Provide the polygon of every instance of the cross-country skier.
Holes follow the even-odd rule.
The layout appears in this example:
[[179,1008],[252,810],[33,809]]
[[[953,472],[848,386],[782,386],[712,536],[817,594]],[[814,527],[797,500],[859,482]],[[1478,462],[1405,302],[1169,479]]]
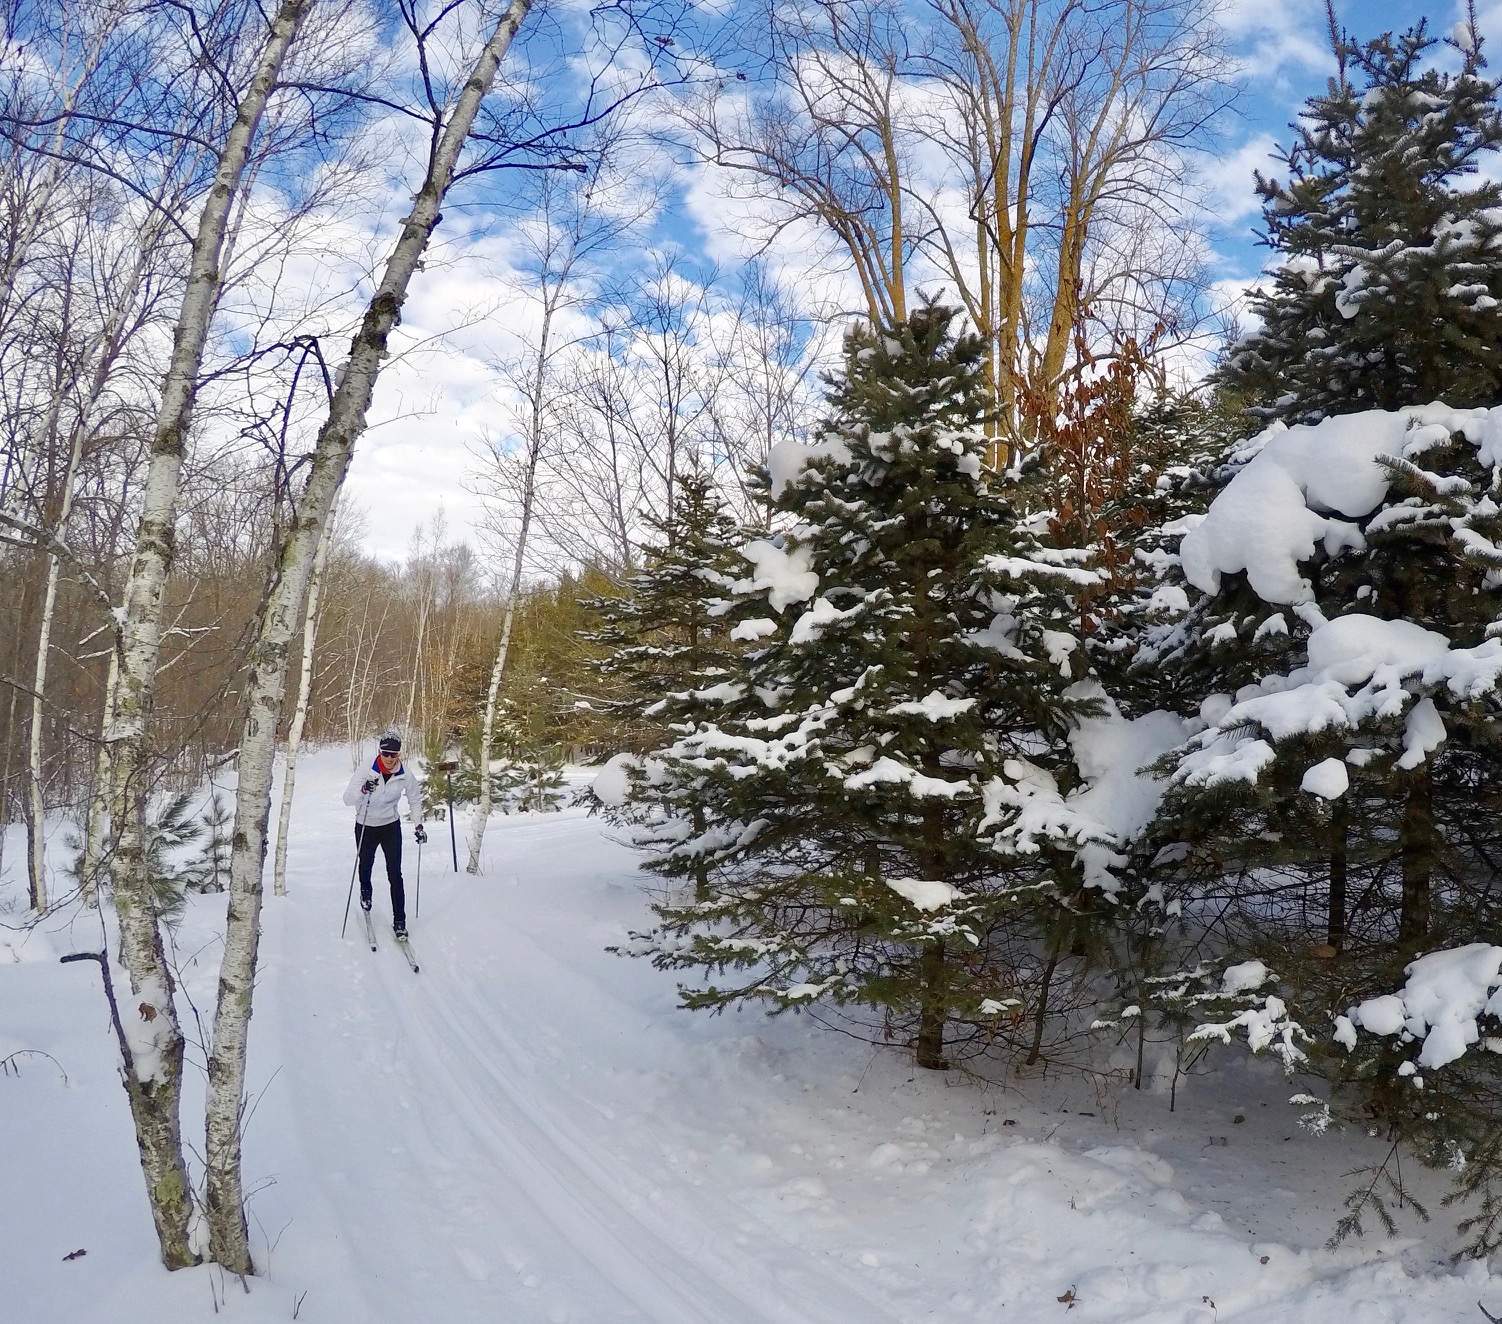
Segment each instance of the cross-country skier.
[[426,843],[421,788],[416,778],[405,770],[401,757],[401,738],[393,731],[380,738],[378,753],[369,768],[354,772],[343,796],[344,804],[359,809],[355,825],[361,905],[368,912],[372,904],[372,872],[377,847],[383,851],[391,896],[394,934],[399,940],[406,937],[404,885],[401,870],[402,837],[398,811],[403,794],[407,797],[416,842]]

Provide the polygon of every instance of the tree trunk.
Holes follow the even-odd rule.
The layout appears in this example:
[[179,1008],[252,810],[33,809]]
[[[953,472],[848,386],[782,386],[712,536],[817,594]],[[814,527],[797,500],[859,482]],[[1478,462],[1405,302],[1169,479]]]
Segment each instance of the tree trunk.
[[1402,949],[1413,949],[1422,944],[1429,932],[1432,875],[1435,849],[1432,798],[1432,779],[1428,765],[1423,765],[1413,773],[1407,789],[1400,826],[1401,838],[1402,888],[1398,941]]
[[415,644],[413,667],[410,681],[403,734],[410,748],[418,687],[418,679],[421,671],[424,644],[431,600],[425,588],[420,585],[419,590],[423,595],[420,607],[418,629]]
[[273,871],[275,895],[286,896],[286,863],[298,759],[310,696],[323,573],[334,526],[332,511],[318,546],[310,578],[305,612],[302,656],[298,695],[286,743],[286,763]]
[[[46,555],[46,574],[33,669],[28,746],[28,870],[30,899],[33,909],[41,914],[48,904],[45,859],[45,808],[42,783],[43,721],[51,641],[62,558],[52,546]],[[46,526],[55,541],[63,540],[72,508],[85,431],[82,416],[72,431],[70,450],[54,517]],[[49,407],[44,435],[55,436],[64,392],[60,382]]]
[[949,1067],[943,1056],[943,1048],[947,1001],[947,966],[945,945],[941,938],[928,943],[921,958],[920,975],[922,987],[919,1029],[916,1044],[916,1061],[918,1066],[929,1069],[942,1070]]
[[1052,947],[1042,975],[1038,1005],[1034,1020],[1034,1034],[1030,1050],[1024,1061],[1024,1065],[1033,1066],[1041,1059],[1041,1046],[1048,1010],[1052,979],[1056,971],[1061,944],[1055,943]]
[[[151,257],[165,227],[166,208],[152,210],[139,233],[136,255],[126,277],[118,285],[105,318],[78,355],[69,374],[60,370],[40,433],[49,446],[55,446],[63,404],[77,393],[81,379],[88,375],[70,431],[67,461],[53,516],[45,522],[55,544],[48,548],[46,581],[35,649],[28,756],[29,822],[37,825],[29,834],[29,871],[32,905],[39,913],[47,904],[45,866],[44,807],[42,789],[42,721],[61,562],[56,544],[64,542],[74,503],[76,483],[93,412],[104,393],[123,343],[128,319]],[[82,884],[84,900],[93,901],[95,886],[88,870],[87,848]],[[113,651],[104,712],[107,720],[114,694],[115,656]]]
[[1348,844],[1347,839],[1349,816],[1344,798],[1334,803],[1331,822],[1331,846],[1327,930],[1327,943],[1337,953],[1343,950],[1345,944],[1348,870]]
[[245,688],[247,708],[241,740],[226,934],[208,1069],[209,1093],[206,1114],[206,1182],[212,1258],[234,1273],[253,1272],[244,1209],[240,1124],[256,962],[272,767],[292,634],[306,598],[314,559],[357,441],[363,433],[374,388],[409,287],[440,218],[442,203],[482,102],[492,88],[502,59],[533,0],[512,0],[473,65],[449,119],[430,154],[427,172],[352,344],[316,443],[307,483],[283,548],[256,639],[251,649]]
[[[512,579],[512,592],[508,602],[501,635],[491,672],[482,722],[480,745],[477,758],[477,769],[479,780],[479,798],[472,821],[466,872],[472,875],[479,875],[483,840],[491,810],[489,763],[499,688],[509,652],[509,644],[514,621],[516,596],[520,586],[521,542],[519,538],[517,561],[518,568]],[[527,527],[523,521],[523,537]]]
[[[97,904],[100,871],[102,867],[105,823],[109,811],[112,765],[108,741],[101,739],[96,755],[95,769],[85,830],[84,854],[81,869],[82,898],[86,905]],[[101,726],[108,721],[114,703],[118,673],[118,656],[113,647],[110,651]]]
[[[4,761],[0,768],[0,866],[3,866],[4,844],[7,834],[5,829],[11,822],[11,779],[16,738],[16,713],[20,691],[15,683],[6,686],[9,692],[4,733]],[[16,675],[21,671],[20,663],[23,656],[22,623],[27,619],[28,576],[22,580],[16,603],[16,619],[12,637],[12,649],[8,674]]]
[[160,655],[162,604],[172,560],[179,477],[207,338],[221,288],[220,256],[231,210],[266,103],[311,0],[282,0],[251,82],[238,107],[201,214],[154,431],[134,557],[127,586],[118,648],[119,674],[108,734],[113,762],[112,825],[117,835],[113,893],[119,921],[122,957],[130,978],[133,998],[157,1029],[156,1076],[142,1081],[127,1066],[127,1085],[163,1262],[171,1269],[198,1262],[189,1231],[193,1207],[180,1141],[180,1102],[183,1044],[173,998],[174,987],[151,898],[143,830],[144,805],[153,779],[146,737]]
[[[28,745],[28,876],[30,905],[39,915],[48,905],[45,857],[45,809],[42,779],[42,755],[44,703],[52,629],[61,564],[57,553],[49,551],[47,558],[47,571],[32,680]],[[76,446],[65,489],[65,507],[57,526],[59,537],[71,502],[71,479],[76,463]]]
[[[479,874],[483,840],[491,810],[489,760],[499,690],[508,655],[517,600],[521,589],[536,488],[536,476],[544,443],[543,429],[544,397],[554,305],[554,293],[544,293],[544,312],[531,388],[531,414],[528,431],[528,455],[523,485],[521,518],[518,531],[503,627],[491,673],[483,719],[477,770],[479,775],[479,799],[473,816],[466,871],[473,876]],[[673,447],[669,444],[669,505],[671,509]]]

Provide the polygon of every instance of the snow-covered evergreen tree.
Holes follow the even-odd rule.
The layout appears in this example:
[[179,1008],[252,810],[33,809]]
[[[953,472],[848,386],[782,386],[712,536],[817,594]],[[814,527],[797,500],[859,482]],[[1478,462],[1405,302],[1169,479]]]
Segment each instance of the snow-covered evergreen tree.
[[[643,566],[628,580],[624,594],[595,601],[600,624],[593,641],[605,650],[595,668],[619,695],[608,706],[630,738],[593,789],[612,821],[630,828],[632,839],[643,849],[687,831],[702,833],[707,823],[694,770],[678,765],[666,776],[660,755],[663,746],[718,714],[734,688],[728,682],[742,645],[732,639],[737,549],[743,541],[725,509],[711,473],[695,468],[680,476],[677,498],[670,516],[650,521],[654,536],[643,548]],[[702,865],[696,869],[696,886],[702,895],[707,878]]]
[[920,1066],[942,1067],[952,1025],[991,1035],[1001,1014],[1018,1008],[1015,972],[1000,967],[1028,945],[1034,979],[1050,898],[1076,889],[1078,837],[1063,796],[1079,782],[1069,736],[1100,704],[1087,686],[1070,589],[1097,581],[1079,551],[1049,549],[1014,513],[997,478],[985,472],[983,342],[955,331],[953,311],[928,305],[894,328],[851,330],[841,373],[830,381],[829,416],[812,448],[785,446],[772,455],[772,492],[789,530],[747,544],[736,597],[761,599],[759,616],[742,605],[734,634],[749,646],[717,693],[724,711],[661,751],[657,780],[682,776],[695,787],[705,826],[684,830],[651,864],[669,878],[708,873],[703,899],[658,906],[659,926],[630,949],[671,970],[702,968],[712,977],[682,991],[686,1007],[715,1008],[754,998],[779,1009],[827,1004],[876,1008],[886,1036],[911,1038]]
[[731,652],[725,620],[724,593],[741,539],[722,503],[711,472],[695,468],[679,476],[676,499],[670,515],[648,519],[652,534],[642,548],[642,566],[628,578],[621,594],[594,601],[601,623],[592,638],[607,651],[595,665],[600,674],[618,684],[624,696],[612,706],[622,711],[637,734],[632,743],[643,751],[658,746],[674,723],[694,720],[707,706],[693,694],[717,684],[727,673]]
[[[485,763],[490,781],[490,799],[495,811],[503,814],[552,811],[561,807],[568,798],[561,751],[530,727],[517,705],[507,698],[497,702],[491,744]],[[456,804],[471,805],[480,800],[480,727],[477,721],[466,735],[457,765],[443,788]]]
[[1502,143],[1497,80],[1485,76],[1481,40],[1472,21],[1448,41],[1461,67],[1444,71],[1434,64],[1437,43],[1422,22],[1409,31],[1359,43],[1343,32],[1334,39],[1338,71],[1325,92],[1310,99],[1282,156],[1286,178],[1258,176],[1267,243],[1279,252],[1270,287],[1250,295],[1250,308],[1262,324],[1233,349],[1219,375],[1222,382],[1247,394],[1264,420],[1311,421],[1333,414],[1443,400],[1452,406],[1490,405],[1502,391],[1502,267],[1496,259],[1502,236],[1502,185],[1477,176]]
[[[1117,569],[1098,613],[1098,625],[1089,640],[1092,660],[1116,701],[1130,711],[1141,713],[1164,707],[1163,669],[1191,637],[1185,622],[1192,606],[1177,552],[1184,535],[1203,516],[1227,471],[1227,456],[1249,430],[1239,403],[1221,392],[1202,394],[1164,391],[1134,410],[1131,419],[1132,480],[1120,485],[1103,517],[1118,529]],[[1178,695],[1184,677],[1174,676]]]
[[[1494,408],[1502,381],[1502,273],[1497,186],[1475,181],[1476,166],[1502,142],[1496,83],[1486,78],[1474,24],[1458,30],[1459,71],[1425,69],[1434,44],[1422,27],[1358,47],[1342,36],[1340,75],[1306,113],[1286,183],[1261,181],[1269,238],[1282,257],[1273,288],[1254,301],[1264,325],[1231,353],[1219,380],[1248,394],[1274,425],[1232,451],[1223,489],[1179,547],[1191,608],[1179,625],[1162,628],[1147,650],[1196,720],[1197,732],[1161,765],[1171,784],[1153,834],[1155,897],[1188,909],[1203,943],[1214,896],[1215,937],[1240,970],[1249,955],[1279,973],[1276,989],[1208,1033],[1243,1030],[1256,1046],[1279,1039],[1334,1090],[1315,1118],[1376,1117],[1427,1162],[1459,1164],[1484,1207],[1475,1245],[1495,1247],[1502,1153],[1487,1138],[1495,1129],[1499,1074],[1487,1053],[1427,1074],[1405,1060],[1401,1034],[1420,1034],[1422,1015],[1392,1016],[1399,988],[1421,984],[1436,1008],[1425,951],[1476,948],[1502,919],[1488,883],[1501,839],[1485,806],[1502,771],[1497,735],[1502,671],[1502,412]],[[1382,1211],[1385,1171],[1361,1181],[1342,1231]]]
[[[1308,1065],[1341,1087],[1335,1111],[1378,1115],[1426,1159],[1498,1164],[1477,1126],[1502,1081],[1485,1053],[1415,1093],[1399,1055],[1330,1039],[1321,1029],[1357,1000],[1388,994],[1423,952],[1484,942],[1502,920],[1489,880],[1501,836],[1485,809],[1502,769],[1496,731],[1502,708],[1502,457],[1502,411],[1430,405],[1328,418],[1318,425],[1271,428],[1240,451],[1240,468],[1180,549],[1187,581],[1204,596],[1191,624],[1218,623],[1186,649],[1217,656],[1228,687],[1200,704],[1198,732],[1166,762],[1172,780],[1156,836],[1166,851],[1155,884],[1191,906],[1209,889],[1224,923],[1219,936],[1236,957],[1260,957],[1279,972],[1278,1008],[1309,1035]],[[1377,1205],[1381,1183],[1365,1182],[1347,1227]],[[1473,1168],[1467,1179],[1482,1187],[1489,1179]]]

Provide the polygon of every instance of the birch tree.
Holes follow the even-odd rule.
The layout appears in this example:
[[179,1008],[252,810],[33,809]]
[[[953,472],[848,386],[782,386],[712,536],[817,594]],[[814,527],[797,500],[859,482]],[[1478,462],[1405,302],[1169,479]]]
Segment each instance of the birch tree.
[[[736,365],[713,333],[716,317],[728,315],[713,272],[690,272],[675,255],[654,252],[646,269],[601,300],[597,315],[599,331],[562,353],[552,392],[553,434],[539,467],[533,513],[538,540],[552,569],[592,563],[617,576],[633,563],[638,542],[652,522],[668,520],[677,503],[681,474],[703,462],[716,437],[716,404],[736,389],[731,377]],[[491,494],[502,504],[522,491],[524,476],[513,458],[509,490]],[[502,456],[497,472],[509,466]]]
[[151,899],[143,830],[144,808],[152,777],[147,732],[160,656],[163,594],[172,561],[179,477],[210,325],[220,294],[220,258],[228,224],[268,99],[313,0],[281,0],[220,152],[214,183],[205,201],[194,238],[188,280],[158,409],[133,558],[122,609],[115,702],[105,731],[113,758],[112,820],[116,837],[113,897],[119,923],[121,952],[136,1004],[151,1011],[152,1053],[134,1055],[126,1065],[126,1083],[162,1259],[169,1269],[196,1263],[200,1255],[193,1231],[193,1198],[182,1153],[180,1107],[183,1042],[173,997],[174,983]]
[[[94,254],[88,275],[104,289],[95,327],[86,333],[64,370],[60,365],[40,427],[40,444],[67,455],[55,505],[45,523],[55,544],[64,538],[72,513],[80,471],[90,446],[97,446],[96,415],[129,337],[146,323],[141,301],[153,299],[145,283],[161,259],[160,247],[167,229],[167,219],[181,204],[180,169],[166,171],[166,182],[143,215],[139,227],[125,240],[122,269],[111,270],[110,254]],[[31,718],[28,742],[28,857],[32,906],[40,913],[47,905],[44,821],[42,721],[53,642],[53,626],[63,559],[55,545],[48,548],[31,683]],[[86,249],[98,246],[97,231],[108,227],[103,217],[89,216],[81,238]],[[114,661],[106,696],[113,698]],[[71,410],[71,421],[63,428],[64,410]],[[93,886],[86,872],[83,886],[87,892]]]
[[502,369],[503,380],[518,402],[514,436],[490,439],[488,473],[482,484],[499,537],[510,542],[511,562],[503,587],[505,608],[480,721],[479,796],[472,818],[466,872],[481,873],[481,850],[492,807],[489,765],[501,687],[507,663],[538,506],[539,484],[544,464],[557,441],[561,389],[559,362],[599,333],[585,312],[596,297],[592,263],[652,206],[623,212],[597,208],[591,186],[546,174],[537,181],[536,211],[520,237],[527,254],[521,273],[537,315],[536,332],[523,337],[523,351]]
[[[276,575],[249,658],[245,723],[241,739],[226,933],[208,1066],[209,1094],[206,1110],[206,1191],[210,1252],[216,1261],[236,1273],[253,1272],[244,1207],[241,1155],[242,1101],[258,944],[266,831],[277,730],[285,689],[290,640],[305,601],[315,555],[357,441],[363,433],[376,382],[411,283],[439,221],[442,203],[458,171],[460,156],[505,55],[532,6],[532,0],[512,0],[493,23],[448,114],[435,113],[424,177],[353,341],[313,452],[309,475],[278,560]],[[420,44],[433,34],[430,27],[413,31]]]
[[286,896],[286,862],[298,763],[313,681],[316,638],[320,619],[321,593],[330,544],[337,526],[332,510],[316,550],[311,570],[304,614],[302,648],[297,697],[285,746],[285,766],[273,872],[275,895]]

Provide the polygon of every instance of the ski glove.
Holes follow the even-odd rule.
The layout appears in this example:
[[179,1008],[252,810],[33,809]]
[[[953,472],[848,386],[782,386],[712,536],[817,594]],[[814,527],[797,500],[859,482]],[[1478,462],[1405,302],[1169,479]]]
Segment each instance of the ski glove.
[[368,777],[365,781],[362,787],[362,794],[368,794],[372,792],[378,784],[379,779],[375,777]]
[[424,824],[419,823],[415,828],[414,833],[415,839],[418,844],[425,844],[427,840],[427,835]]

